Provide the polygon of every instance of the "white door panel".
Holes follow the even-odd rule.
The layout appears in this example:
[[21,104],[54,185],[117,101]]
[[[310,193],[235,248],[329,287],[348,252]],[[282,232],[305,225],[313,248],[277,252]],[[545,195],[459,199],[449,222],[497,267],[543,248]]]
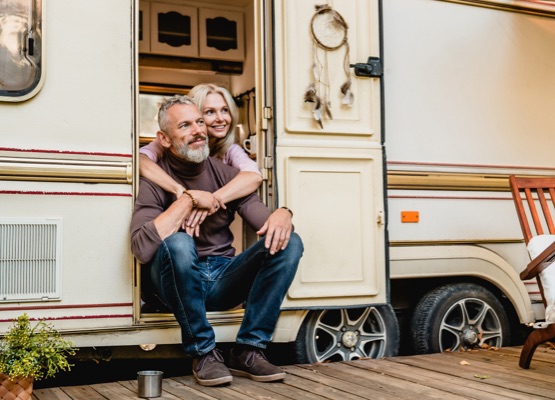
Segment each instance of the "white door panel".
[[287,305],[294,306],[299,299],[362,296],[361,301],[368,302],[368,296],[384,301],[384,233],[381,191],[382,167],[381,150],[372,151],[348,149],[289,149],[282,149],[280,172],[288,181],[282,193],[285,203],[295,211],[295,229],[303,239],[305,250],[299,271],[289,291]]

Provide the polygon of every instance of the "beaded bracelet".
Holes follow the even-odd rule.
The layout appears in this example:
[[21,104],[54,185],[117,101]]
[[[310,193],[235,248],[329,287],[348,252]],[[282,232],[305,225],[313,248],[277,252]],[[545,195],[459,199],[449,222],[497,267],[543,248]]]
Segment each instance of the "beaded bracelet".
[[196,199],[195,199],[191,193],[186,190],[182,193],[189,196],[192,202],[192,208],[196,208],[198,204]]

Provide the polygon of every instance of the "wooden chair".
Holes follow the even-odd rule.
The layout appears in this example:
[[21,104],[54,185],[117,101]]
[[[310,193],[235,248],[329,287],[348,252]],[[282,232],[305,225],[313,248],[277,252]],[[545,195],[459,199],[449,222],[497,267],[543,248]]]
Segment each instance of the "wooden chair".
[[[536,178],[521,178],[510,175],[509,179],[511,190],[524,238],[527,245],[534,236],[546,234],[555,234],[555,224],[549,208],[549,200],[555,208],[555,178],[542,177]],[[525,280],[536,278],[544,305],[547,305],[545,294],[539,274],[555,261],[555,242],[550,245],[529,263],[525,270],[520,273],[520,279]],[[543,328],[535,328],[525,341],[520,356],[519,364],[521,368],[528,369],[534,352],[538,345],[555,338],[555,322]],[[535,207],[539,203],[540,207]]]

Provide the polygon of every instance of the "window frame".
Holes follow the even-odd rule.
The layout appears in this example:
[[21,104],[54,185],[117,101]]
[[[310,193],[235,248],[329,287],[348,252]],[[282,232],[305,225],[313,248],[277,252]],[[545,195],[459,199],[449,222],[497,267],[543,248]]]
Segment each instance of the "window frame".
[[[43,88],[45,75],[44,64],[44,36],[43,25],[44,17],[43,0],[3,0],[3,10],[10,8],[12,13],[7,12],[0,14],[0,46],[4,47],[0,53],[5,55],[4,65],[7,69],[22,69],[22,75],[13,75],[14,71],[7,71],[4,76],[23,77],[21,87],[17,87],[17,82],[8,82],[4,85],[0,82],[0,101],[13,102],[19,102],[27,100],[37,94]],[[9,42],[9,33],[2,37],[2,30],[9,26],[7,22],[10,17],[17,25],[17,18],[24,20],[26,29],[14,32],[16,34],[21,32],[25,39],[25,43],[14,44]],[[6,44],[11,45],[12,51],[7,50]],[[24,73],[30,77],[25,81]],[[13,51],[19,47],[19,54]],[[15,87],[8,87],[10,83]],[[7,58],[12,54],[11,60]],[[26,66],[28,71],[23,71]],[[19,14],[14,12],[19,10]]]

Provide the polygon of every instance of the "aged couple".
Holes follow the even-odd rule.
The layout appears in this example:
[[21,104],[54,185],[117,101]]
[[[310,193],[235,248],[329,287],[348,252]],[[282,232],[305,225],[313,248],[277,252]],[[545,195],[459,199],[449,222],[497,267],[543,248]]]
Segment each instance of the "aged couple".
[[[132,250],[138,260],[147,266],[156,295],[174,314],[181,328],[184,351],[193,357],[193,373],[200,385],[211,386],[232,382],[232,375],[247,377],[260,382],[271,382],[283,379],[286,373],[268,361],[263,352],[271,338],[277,322],[281,304],[294,277],[303,251],[302,241],[293,230],[291,210],[283,207],[271,213],[255,192],[261,181],[261,175],[256,165],[233,139],[238,112],[232,97],[226,89],[210,84],[201,84],[192,89],[188,96],[174,96],[162,102],[158,114],[159,130],[155,141],[141,150],[140,171],[142,176],[131,224]],[[216,349],[215,334],[206,317],[206,311],[231,309],[243,303],[245,307],[244,317],[226,366],[222,354]],[[232,246],[233,238],[230,226],[236,212],[263,238],[236,256]]]

